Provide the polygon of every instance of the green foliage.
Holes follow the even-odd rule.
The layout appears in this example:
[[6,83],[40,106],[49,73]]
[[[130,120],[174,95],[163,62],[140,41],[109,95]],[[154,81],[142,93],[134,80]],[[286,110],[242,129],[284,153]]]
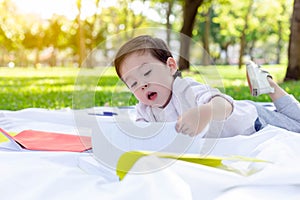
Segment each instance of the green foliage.
[[[16,68],[12,69],[6,68],[0,68],[0,85],[1,89],[0,94],[1,98],[0,103],[0,110],[18,110],[31,107],[40,108],[54,109],[71,108],[75,109],[86,108],[96,106],[127,106],[136,104],[138,102],[122,82],[118,78],[115,73],[113,68],[107,68],[106,70],[92,69],[85,69],[54,67],[56,68],[43,68],[39,69],[31,68]],[[190,76],[201,82],[207,82],[236,99],[247,99],[257,101],[270,101],[268,95],[262,95],[258,97],[251,97],[245,77],[245,69],[238,70],[236,66],[215,66],[211,68],[205,67],[194,67],[191,71],[182,73],[185,76]],[[279,84],[288,92],[293,94],[300,101],[300,81],[286,82]],[[285,74],[285,67],[277,65],[271,66],[264,66],[273,76],[274,80],[281,82]],[[84,76],[81,74],[84,70]]]
[[[246,43],[244,55],[245,54],[257,59],[262,59],[266,62],[275,63],[280,62],[280,57],[284,55],[287,47],[287,43],[289,36],[289,30],[292,2],[289,0],[255,0],[257,1],[249,0],[240,1],[228,0],[224,1],[220,0],[216,0],[212,1],[206,1],[199,9],[199,13],[195,23],[195,27],[193,31],[194,39],[200,41],[203,39],[205,31],[204,23],[205,15],[209,6],[211,10],[210,21],[210,53],[211,57],[219,59],[221,51],[213,49],[214,45],[219,47],[223,51],[227,52],[229,46],[240,44],[240,38],[245,28],[245,37]],[[249,15],[247,18],[247,27],[245,27],[247,12],[249,5],[252,5]],[[216,61],[223,64],[229,61],[226,57],[225,62],[221,59]]]
[[[114,51],[114,47],[118,46],[120,40],[131,38],[138,28],[165,27],[169,5],[171,5],[170,19],[172,31],[179,32],[182,27],[183,18],[182,7],[185,1],[165,0],[153,0],[149,1],[139,0],[120,0],[112,1],[108,7],[103,1],[96,0],[91,3],[97,12],[91,11],[90,15],[85,18],[83,17],[79,23],[79,17],[69,18],[63,15],[54,15],[50,18],[44,19],[39,16],[20,12],[15,1],[3,0],[0,3],[0,55],[0,66],[6,66],[12,60],[17,66],[47,65],[56,65],[60,63],[72,63],[81,64],[78,57],[86,55],[99,45],[103,43],[101,51],[104,57]],[[210,0],[203,3],[199,8],[193,32],[193,39],[197,41],[202,40],[204,30],[203,23],[205,15],[210,8],[211,12],[210,19],[211,25],[209,38],[211,58],[217,59],[217,63],[226,63],[228,59],[219,59],[222,53],[232,46],[237,44],[245,23],[244,17],[249,3],[253,1],[253,7],[250,14],[246,34],[247,47],[245,53],[268,62],[280,62],[277,54],[286,55],[287,43],[289,36],[290,17],[292,10],[292,0],[246,0],[242,1],[226,0]],[[121,32],[125,32],[117,43],[111,43],[107,39]],[[53,54],[50,58],[42,54],[51,47]]]

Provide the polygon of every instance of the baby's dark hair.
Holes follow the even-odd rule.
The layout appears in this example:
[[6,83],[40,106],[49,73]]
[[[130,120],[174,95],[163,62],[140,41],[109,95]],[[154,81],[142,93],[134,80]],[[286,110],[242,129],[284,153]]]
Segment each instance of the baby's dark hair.
[[166,64],[169,57],[173,57],[172,54],[169,49],[165,42],[161,39],[152,37],[148,35],[143,35],[135,37],[127,42],[120,48],[115,57],[114,62],[115,69],[119,77],[121,78],[120,70],[120,66],[126,57],[131,54],[135,52],[138,52],[142,54],[146,52],[149,52],[153,57]]

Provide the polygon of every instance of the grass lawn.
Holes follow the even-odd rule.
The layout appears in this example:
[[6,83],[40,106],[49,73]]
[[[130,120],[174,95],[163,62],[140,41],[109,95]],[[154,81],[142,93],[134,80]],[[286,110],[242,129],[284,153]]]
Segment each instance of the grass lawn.
[[[83,69],[56,67],[54,68],[42,68],[38,69],[32,68],[0,68],[0,93],[1,97],[0,110],[18,110],[31,107],[52,109],[71,108],[86,108],[94,106],[101,106],[105,105],[112,106],[123,106],[134,105],[136,102],[135,98],[131,95],[126,87],[120,82],[115,73],[113,68]],[[252,97],[249,92],[245,76],[245,68],[239,69],[235,66],[216,66],[212,67],[192,67],[191,71],[183,73],[183,76],[190,76],[198,80],[219,88],[220,90],[236,99],[250,99],[256,101],[270,101],[268,95],[263,95],[259,97]],[[280,83],[285,75],[285,67],[278,65],[262,66],[271,73],[276,81],[286,90],[300,100],[300,81]]]

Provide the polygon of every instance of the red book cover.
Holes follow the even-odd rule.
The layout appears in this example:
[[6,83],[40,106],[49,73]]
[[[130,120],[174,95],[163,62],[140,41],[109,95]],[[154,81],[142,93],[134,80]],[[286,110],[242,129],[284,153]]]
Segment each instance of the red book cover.
[[82,152],[88,150],[92,148],[91,137],[85,136],[72,135],[60,133],[42,131],[32,130],[25,130],[21,132],[14,136],[11,135],[2,129],[0,130],[3,134],[11,140],[13,140],[26,149],[30,150],[53,151],[61,151]]

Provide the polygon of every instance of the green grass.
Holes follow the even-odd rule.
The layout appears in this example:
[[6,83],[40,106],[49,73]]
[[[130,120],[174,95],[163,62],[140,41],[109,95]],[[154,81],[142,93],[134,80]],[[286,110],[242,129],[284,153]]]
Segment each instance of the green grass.
[[[38,69],[32,68],[0,68],[0,98],[0,110],[18,110],[31,107],[52,109],[71,108],[84,108],[107,105],[110,106],[124,106],[133,105],[137,102],[124,85],[120,82],[115,73],[113,68],[83,69],[57,67],[53,68],[42,68]],[[251,97],[245,77],[245,68],[240,70],[233,66],[219,66],[217,67],[200,68],[192,67],[192,71],[183,73],[184,76],[190,76],[202,82],[207,83],[217,88],[236,99],[248,99],[256,101],[270,101],[268,95],[263,95],[259,97]],[[282,66],[275,65],[271,66],[264,66],[273,76],[276,81],[286,90],[300,100],[300,81],[281,83],[286,69]]]

